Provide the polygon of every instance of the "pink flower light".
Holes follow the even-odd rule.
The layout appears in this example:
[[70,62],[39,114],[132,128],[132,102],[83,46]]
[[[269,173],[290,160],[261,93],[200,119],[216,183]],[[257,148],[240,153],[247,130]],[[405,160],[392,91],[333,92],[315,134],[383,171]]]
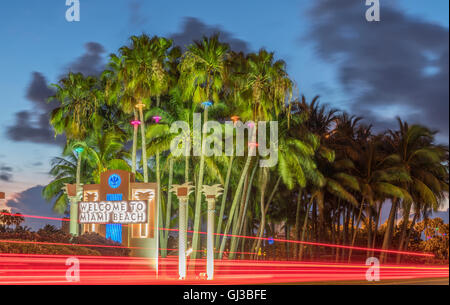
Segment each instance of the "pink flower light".
[[134,120],[130,122],[131,125],[136,126],[140,125],[141,123],[142,122],[138,120]]
[[158,124],[162,118],[160,117],[162,116],[154,116],[152,117],[154,121]]

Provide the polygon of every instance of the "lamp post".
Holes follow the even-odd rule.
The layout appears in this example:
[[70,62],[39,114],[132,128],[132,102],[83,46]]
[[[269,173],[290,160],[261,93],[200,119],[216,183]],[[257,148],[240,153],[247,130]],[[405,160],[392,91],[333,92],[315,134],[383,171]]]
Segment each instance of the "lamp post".
[[222,186],[219,184],[211,186],[205,185],[202,186],[202,190],[205,195],[208,204],[207,225],[207,279],[212,281],[214,273],[214,239],[213,235],[214,231],[214,224],[215,204],[216,198],[222,194],[223,190]]
[[181,280],[186,278],[186,213],[186,209],[188,201],[189,195],[193,190],[192,182],[187,182],[181,185],[173,185],[170,191],[175,193],[179,201],[179,279]]

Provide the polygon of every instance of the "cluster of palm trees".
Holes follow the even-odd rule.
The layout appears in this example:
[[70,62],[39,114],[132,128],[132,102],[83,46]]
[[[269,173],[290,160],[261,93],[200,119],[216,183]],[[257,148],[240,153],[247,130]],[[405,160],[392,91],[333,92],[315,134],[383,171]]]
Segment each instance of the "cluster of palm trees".
[[1,209],[3,210],[0,210],[0,225],[5,225],[3,226],[9,227],[13,224],[16,228],[20,226],[25,220],[21,213],[12,214],[11,212],[5,209]]
[[[370,126],[362,124],[361,119],[319,104],[317,97],[308,103],[304,97],[293,98],[294,84],[287,74],[285,63],[266,50],[247,54],[234,52],[216,36],[206,37],[182,49],[164,37],[131,36],[131,43],[111,55],[107,69],[98,77],[70,73],[59,81],[54,99],[61,103],[51,114],[51,122],[56,134],[65,134],[67,143],[62,156],[53,159],[51,174],[55,179],[44,188],[43,194],[46,199],[55,199],[54,209],[61,213],[66,212],[68,199],[62,190],[64,183],[97,183],[101,173],[111,168],[132,171],[140,182],[156,181],[161,195],[158,199],[160,228],[174,228],[178,220],[177,201],[170,191],[172,184],[194,181],[195,189],[188,203],[188,224],[193,231],[191,256],[195,258],[204,246],[198,232],[202,230],[202,221],[207,215],[206,201],[202,194],[202,184],[223,184],[224,192],[217,205],[217,232],[231,235],[215,237],[215,249],[220,259],[226,252],[229,258],[235,258],[238,249],[257,254],[262,246],[262,239],[243,239],[235,236],[244,235],[270,237],[276,224],[283,224],[288,239],[318,241],[354,245],[361,225],[368,228],[367,246],[389,248],[397,213],[402,210],[405,221],[414,213],[413,222],[404,221],[399,249],[406,249],[414,222],[437,208],[448,190],[448,148],[434,142],[434,132],[420,125],[409,125],[399,119],[399,129],[374,135]],[[203,112],[203,124],[210,118],[223,123],[230,120],[253,121],[278,121],[278,164],[272,168],[258,166],[260,157],[252,152],[257,146],[249,145],[244,156],[181,156],[172,155],[169,148],[174,135],[169,132],[171,124],[176,121],[185,121],[192,127],[194,113]],[[377,240],[381,210],[386,201],[392,203],[383,241]],[[303,259],[306,254],[304,244],[295,244],[292,250],[295,258]],[[166,249],[169,237],[168,230],[160,230],[161,248]],[[191,131],[185,130],[183,136],[192,139]],[[251,135],[248,144],[255,144]],[[203,136],[202,149],[207,144]]]

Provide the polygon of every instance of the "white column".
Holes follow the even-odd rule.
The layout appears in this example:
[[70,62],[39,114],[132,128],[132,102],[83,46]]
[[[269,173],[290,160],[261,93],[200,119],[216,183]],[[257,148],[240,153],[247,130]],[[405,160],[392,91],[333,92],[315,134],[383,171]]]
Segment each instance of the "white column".
[[187,198],[179,198],[179,279],[185,279],[186,277],[186,214]]
[[215,198],[207,198],[208,205],[207,224],[207,278],[208,280],[212,280],[214,275],[214,240],[213,236],[214,230],[214,225],[215,203]]
[[69,198],[70,204],[70,234],[76,236],[78,236],[78,206],[77,197],[75,196]]

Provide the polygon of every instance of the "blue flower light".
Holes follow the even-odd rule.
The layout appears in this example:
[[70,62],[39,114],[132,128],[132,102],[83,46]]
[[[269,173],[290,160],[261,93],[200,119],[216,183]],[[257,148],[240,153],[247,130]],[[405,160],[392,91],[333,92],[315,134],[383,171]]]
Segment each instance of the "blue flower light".
[[211,101],[205,101],[207,102],[203,102],[202,104],[204,108],[209,108],[207,107],[213,106],[213,102]]

